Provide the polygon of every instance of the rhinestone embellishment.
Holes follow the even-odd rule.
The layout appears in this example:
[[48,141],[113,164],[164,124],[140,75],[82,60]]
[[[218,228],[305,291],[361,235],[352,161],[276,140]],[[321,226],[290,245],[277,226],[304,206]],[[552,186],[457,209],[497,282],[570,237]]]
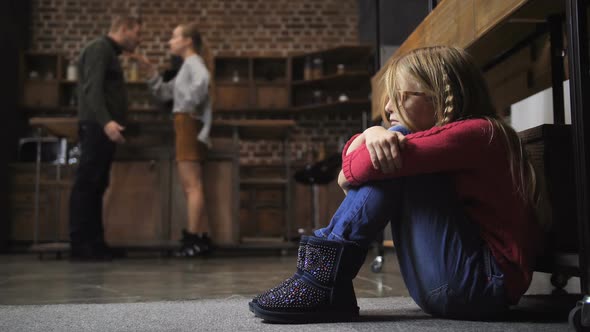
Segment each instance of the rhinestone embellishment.
[[302,242],[298,249],[297,270],[297,274],[293,275],[282,282],[277,286],[273,287],[254,297],[255,300],[257,300],[261,297],[267,295],[272,292],[276,291],[288,285],[296,279],[298,278],[298,274],[301,274],[303,269],[306,250],[306,242],[304,243]]
[[325,290],[319,289],[309,284],[305,281],[300,279],[295,279],[281,288],[270,292],[267,294],[261,296],[258,300],[259,304],[267,308],[308,308],[327,303],[328,297],[328,292]]
[[333,278],[336,258],[338,250],[337,248],[316,245],[308,243],[305,256],[303,270],[313,276],[316,280],[325,285],[331,284]]

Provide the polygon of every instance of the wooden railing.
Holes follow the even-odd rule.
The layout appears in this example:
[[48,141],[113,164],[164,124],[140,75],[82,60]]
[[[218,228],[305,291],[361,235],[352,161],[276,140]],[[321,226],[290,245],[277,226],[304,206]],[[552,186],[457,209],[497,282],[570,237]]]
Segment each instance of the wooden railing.
[[[557,0],[444,0],[424,19],[390,59],[404,54],[416,48],[438,45],[446,45],[466,48],[483,70],[498,111],[503,111],[512,104],[550,86],[551,80],[547,19],[553,15],[564,16],[564,1]],[[372,78],[373,95],[372,116],[373,120],[380,119],[386,95],[380,82],[387,64]],[[506,58],[501,56],[525,41],[527,45],[520,48]]]

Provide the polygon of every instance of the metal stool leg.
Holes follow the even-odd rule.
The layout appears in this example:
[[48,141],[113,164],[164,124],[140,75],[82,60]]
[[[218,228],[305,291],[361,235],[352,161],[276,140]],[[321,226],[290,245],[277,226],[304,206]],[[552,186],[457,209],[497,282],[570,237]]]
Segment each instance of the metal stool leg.
[[371,264],[371,268],[372,272],[377,273],[381,272],[384,262],[384,252],[385,252],[383,243],[384,239],[384,231],[381,231],[377,237],[376,241],[377,243],[377,248],[378,254]]

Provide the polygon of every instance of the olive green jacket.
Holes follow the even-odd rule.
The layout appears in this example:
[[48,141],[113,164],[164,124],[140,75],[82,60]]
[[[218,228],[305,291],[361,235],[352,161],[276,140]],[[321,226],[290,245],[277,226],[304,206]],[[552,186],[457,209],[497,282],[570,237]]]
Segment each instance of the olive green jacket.
[[124,76],[118,56],[121,52],[121,48],[111,39],[106,36],[102,36],[89,43],[81,52],[78,63],[78,108],[80,121],[95,121],[104,127],[111,119],[122,125],[126,123],[127,103],[127,94]]

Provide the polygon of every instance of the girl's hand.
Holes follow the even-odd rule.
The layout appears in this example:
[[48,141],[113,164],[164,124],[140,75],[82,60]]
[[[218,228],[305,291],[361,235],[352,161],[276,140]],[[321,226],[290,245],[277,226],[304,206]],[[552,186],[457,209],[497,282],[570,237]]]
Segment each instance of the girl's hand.
[[405,136],[398,132],[390,131],[380,126],[375,126],[364,130],[365,144],[370,154],[371,161],[375,169],[380,170],[384,173],[391,173],[402,167],[402,163],[400,151],[405,143]]
[[350,185],[346,179],[346,178],[342,170],[341,170],[338,177],[338,184],[344,192],[346,196],[350,186]]

